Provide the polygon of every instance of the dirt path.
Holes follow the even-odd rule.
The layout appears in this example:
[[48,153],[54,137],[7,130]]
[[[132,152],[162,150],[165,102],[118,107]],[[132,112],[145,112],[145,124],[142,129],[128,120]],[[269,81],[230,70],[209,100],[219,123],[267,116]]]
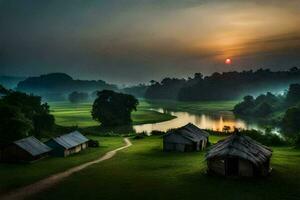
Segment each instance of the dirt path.
[[103,156],[98,159],[80,165],[69,169],[63,172],[52,175],[49,177],[41,180],[32,184],[15,190],[5,195],[1,196],[0,197],[1,200],[21,200],[40,192],[51,187],[74,173],[82,170],[86,168],[91,165],[107,160],[113,157],[118,151],[122,150],[131,146],[132,144],[128,138],[124,138],[124,143],[125,141],[126,145],[117,149],[108,152]]

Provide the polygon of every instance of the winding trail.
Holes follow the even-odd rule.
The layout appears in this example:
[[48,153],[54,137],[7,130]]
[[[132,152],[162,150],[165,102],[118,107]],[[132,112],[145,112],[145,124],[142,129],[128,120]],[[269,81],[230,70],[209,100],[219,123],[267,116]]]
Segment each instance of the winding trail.
[[90,166],[91,165],[107,160],[113,157],[118,151],[122,150],[131,146],[132,144],[128,138],[124,138],[125,146],[116,149],[108,152],[103,156],[97,159],[77,166],[69,169],[63,172],[52,175],[46,178],[34,183],[24,187],[15,190],[5,195],[1,196],[0,197],[1,200],[21,200],[45,190],[53,186],[74,173],[82,170]]

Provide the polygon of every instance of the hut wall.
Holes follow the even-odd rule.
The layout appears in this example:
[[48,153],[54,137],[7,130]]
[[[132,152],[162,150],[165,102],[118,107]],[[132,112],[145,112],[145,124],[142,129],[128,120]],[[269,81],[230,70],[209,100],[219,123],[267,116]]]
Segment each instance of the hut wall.
[[239,159],[239,176],[242,176],[249,177],[254,175],[253,165],[252,163],[248,161],[243,159]]
[[211,172],[221,175],[225,176],[225,164],[224,160],[219,159],[215,159],[213,160],[208,160],[208,167]]
[[270,168],[270,159],[268,159],[260,168],[260,174],[258,175],[265,176],[269,175],[271,169]]
[[71,154],[77,153],[87,148],[87,143],[82,143],[84,144],[81,144],[77,146],[70,149],[64,151],[64,156],[67,156]]
[[199,142],[201,142],[201,149],[199,150],[204,150],[206,148],[207,144],[207,140],[203,140]]
[[52,140],[47,141],[45,144],[50,147],[52,148],[52,150],[50,154],[56,156],[62,156],[62,157],[66,156],[66,151],[68,150],[66,150],[60,145],[58,143],[51,139]]
[[175,151],[184,152],[185,150],[185,145],[193,145],[193,142],[179,135],[172,134],[163,138],[163,150],[166,151]]
[[24,161],[28,162],[34,160],[34,157],[29,154],[29,153],[25,151],[21,148],[14,144],[12,144],[5,148],[2,152],[2,161],[7,162],[17,162]]
[[87,144],[89,143],[84,143],[81,145],[82,149],[86,149],[87,148]]

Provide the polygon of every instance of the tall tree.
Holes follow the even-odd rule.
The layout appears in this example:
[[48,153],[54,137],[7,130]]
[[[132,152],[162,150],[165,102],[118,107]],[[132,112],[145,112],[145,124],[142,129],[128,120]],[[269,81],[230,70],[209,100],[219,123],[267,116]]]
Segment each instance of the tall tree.
[[292,107],[287,110],[283,118],[282,123],[283,133],[289,138],[295,139],[300,136],[300,108],[296,107]]
[[18,107],[9,105],[2,103],[0,103],[0,122],[1,120],[0,127],[0,147],[10,143],[11,142],[22,138],[28,136],[33,127],[32,126],[32,122],[28,119],[23,114]]
[[50,114],[49,105],[46,103],[42,103],[41,101],[41,97],[32,95],[28,95],[25,93],[13,91],[10,91],[7,95],[3,96],[0,100],[1,105],[8,105],[12,107],[16,107],[22,115],[31,122],[33,127],[32,131],[37,135],[40,135],[42,132],[51,130],[54,124],[54,117]]
[[127,125],[131,124],[132,121],[131,116],[131,112],[137,109],[138,101],[134,96],[126,94],[119,93],[109,90],[104,90],[102,91],[97,93],[97,97],[95,101],[94,102],[92,110],[92,118],[100,122],[102,126],[107,127],[112,126]]
[[300,84],[291,84],[288,91],[286,100],[289,105],[294,105],[299,102],[300,102]]

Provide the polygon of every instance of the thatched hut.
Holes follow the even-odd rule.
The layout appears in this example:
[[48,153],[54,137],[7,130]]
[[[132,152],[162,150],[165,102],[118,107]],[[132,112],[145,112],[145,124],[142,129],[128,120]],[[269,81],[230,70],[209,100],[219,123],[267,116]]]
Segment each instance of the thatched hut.
[[163,147],[164,151],[176,151],[183,152],[198,151],[203,150],[206,146],[208,142],[208,140],[209,134],[203,130],[194,125],[190,123],[182,127],[168,131],[168,132],[163,138]]
[[236,134],[231,136],[230,136],[224,140],[219,142],[211,148],[211,150],[207,153],[206,158],[209,172],[225,176],[239,176],[243,177],[260,176],[265,176],[269,174],[271,170],[270,165],[270,159],[272,155],[272,150],[247,136]]

